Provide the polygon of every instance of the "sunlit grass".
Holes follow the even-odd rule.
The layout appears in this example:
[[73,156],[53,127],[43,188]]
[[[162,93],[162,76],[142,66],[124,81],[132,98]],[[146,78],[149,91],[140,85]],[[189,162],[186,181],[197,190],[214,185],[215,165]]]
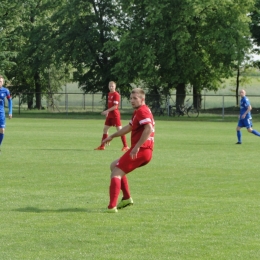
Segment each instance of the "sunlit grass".
[[[177,121],[156,120],[156,135],[154,156],[150,164],[129,174],[129,182],[134,206],[121,210],[116,214],[105,214],[104,210],[108,204],[109,166],[110,162],[122,155],[120,138],[113,140],[110,147],[103,151],[93,151],[100,141],[104,121],[92,119],[55,119],[15,118],[7,122],[6,133],[0,157],[2,167],[0,178],[1,182],[0,239],[0,259],[119,259],[123,260],[178,259],[260,259],[259,178],[259,138],[243,130],[243,145],[236,146],[235,122],[200,122],[181,119]],[[256,122],[254,128],[260,130],[260,123]],[[126,124],[129,120],[125,119],[122,123]]]

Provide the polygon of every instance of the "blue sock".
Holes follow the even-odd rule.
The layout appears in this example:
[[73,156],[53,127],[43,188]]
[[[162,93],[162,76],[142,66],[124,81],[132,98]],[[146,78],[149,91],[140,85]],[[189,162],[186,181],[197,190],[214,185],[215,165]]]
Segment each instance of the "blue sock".
[[252,133],[257,136],[260,136],[260,133],[255,130],[253,130]]
[[2,141],[4,137],[4,134],[2,133],[0,133],[0,146],[2,142]]
[[241,142],[241,137],[242,135],[240,129],[238,132],[237,130],[237,134],[238,142],[242,143]]

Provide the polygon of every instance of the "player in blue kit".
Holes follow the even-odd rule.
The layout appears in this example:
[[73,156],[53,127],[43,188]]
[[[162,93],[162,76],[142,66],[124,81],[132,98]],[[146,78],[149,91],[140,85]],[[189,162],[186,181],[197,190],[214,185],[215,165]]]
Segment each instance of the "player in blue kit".
[[12,117],[12,101],[9,90],[3,86],[4,82],[4,80],[3,76],[0,75],[0,152],[1,150],[1,145],[4,137],[5,123],[5,108],[4,106],[5,102],[4,102],[6,97],[8,101],[9,116],[9,119],[13,118]]
[[252,108],[249,100],[246,96],[246,92],[245,90],[241,90],[240,93],[241,100],[240,101],[240,112],[238,124],[236,129],[237,133],[238,142],[235,144],[242,144],[242,138],[241,140],[242,135],[240,130],[242,127],[246,127],[248,132],[260,137],[260,133],[255,130],[252,129],[252,121],[251,112],[250,112]]

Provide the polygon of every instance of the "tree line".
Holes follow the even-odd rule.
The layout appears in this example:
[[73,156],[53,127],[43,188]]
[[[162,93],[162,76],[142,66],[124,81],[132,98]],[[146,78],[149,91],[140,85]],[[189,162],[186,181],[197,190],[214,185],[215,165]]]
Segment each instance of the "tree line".
[[[123,96],[128,96],[132,83],[146,87],[149,93],[167,96],[172,89],[176,89],[176,104],[183,104],[188,85],[193,87],[194,104],[199,104],[202,89],[214,90],[218,89],[223,78],[227,78],[238,72],[240,68],[245,62],[254,45],[260,45],[260,0],[191,0],[48,0],[1,0],[0,7],[0,74],[4,75],[14,97],[20,93],[21,103],[27,103],[29,108],[36,107],[40,110],[42,95],[49,96],[67,82],[79,82],[79,88],[86,93],[93,93],[102,92],[105,97],[108,91],[108,82],[112,80],[117,82],[117,87]],[[259,67],[259,63],[252,64]]]

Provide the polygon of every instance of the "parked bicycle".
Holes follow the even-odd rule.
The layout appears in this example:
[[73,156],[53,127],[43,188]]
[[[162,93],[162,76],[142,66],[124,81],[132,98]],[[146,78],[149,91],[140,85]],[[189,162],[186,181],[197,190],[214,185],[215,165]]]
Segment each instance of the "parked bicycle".
[[[181,116],[188,115],[188,117],[198,117],[199,115],[199,110],[195,108],[193,104],[190,105],[189,102],[190,99],[188,99],[183,106],[181,106],[179,105],[177,109],[176,106],[173,105],[172,107],[170,104],[169,109],[169,115],[172,116]],[[176,109],[173,108],[175,107]]]
[[152,110],[153,115],[164,116],[164,114],[165,108],[161,107],[158,103],[158,105],[155,105],[151,107],[151,112]]

